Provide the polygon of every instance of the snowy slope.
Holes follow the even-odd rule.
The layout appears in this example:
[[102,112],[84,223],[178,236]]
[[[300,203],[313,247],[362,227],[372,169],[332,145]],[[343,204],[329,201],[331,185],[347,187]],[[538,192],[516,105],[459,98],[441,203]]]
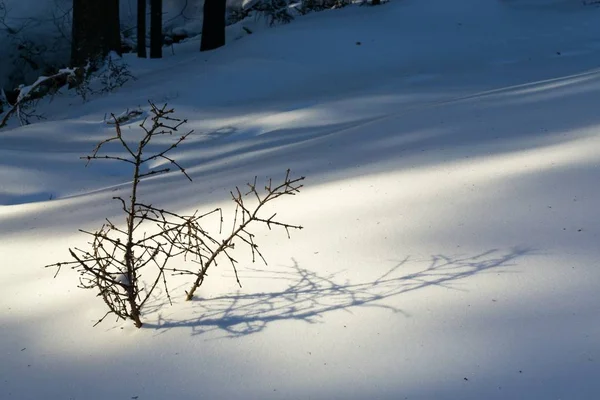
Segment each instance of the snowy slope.
[[[162,61],[127,60],[138,78],[116,93],[84,103],[68,95],[44,106],[49,121],[0,132],[0,355],[0,399],[271,399],[595,399],[600,392],[599,245],[600,118],[597,105],[600,92],[600,9],[569,0],[462,0],[403,0],[376,7],[355,7],[305,16],[288,25],[262,30],[209,54],[196,53],[198,42],[183,43]],[[56,278],[41,266],[67,258],[67,247],[86,244],[77,228],[95,229],[107,217],[118,218],[118,205],[109,199],[127,188],[128,172],[119,166],[98,163],[86,168],[79,158],[110,132],[103,115],[146,104],[146,100],[168,101],[198,134],[175,155],[193,176],[193,185],[174,174],[144,181],[143,196],[153,203],[183,211],[228,205],[227,191],[256,175],[281,177],[286,167],[307,177],[307,188],[297,197],[282,200],[277,209],[282,217],[307,227],[287,240],[282,232],[257,231],[270,266],[243,263],[240,290],[228,268],[214,270],[193,302],[183,302],[183,281],[174,281],[174,306],[158,308],[166,299],[159,296],[144,317],[148,324],[139,331],[128,323],[108,321],[93,329],[92,325],[103,313],[102,301],[76,287],[77,274],[65,270]]]

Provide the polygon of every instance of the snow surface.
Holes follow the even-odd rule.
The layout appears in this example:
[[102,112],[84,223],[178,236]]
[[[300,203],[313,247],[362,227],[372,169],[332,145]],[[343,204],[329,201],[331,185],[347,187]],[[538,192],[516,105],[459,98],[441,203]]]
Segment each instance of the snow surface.
[[[403,0],[376,7],[355,7],[307,15],[288,25],[264,29],[211,53],[197,54],[198,42],[182,43],[162,60],[127,59],[138,79],[115,93],[84,103],[68,95],[41,106],[49,121],[0,131],[0,399],[594,399],[600,397],[600,234],[600,112],[600,8],[569,0],[419,0]],[[103,116],[147,105],[146,100],[168,101],[198,134],[174,154],[195,180],[191,185],[177,173],[146,180],[141,195],[153,203],[184,212],[229,205],[228,190],[256,175],[282,177],[286,167],[308,179],[301,195],[277,203],[278,216],[306,227],[288,240],[283,232],[256,231],[269,267],[244,261],[240,268],[241,290],[225,264],[212,272],[192,303],[183,301],[185,281],[174,281],[172,308],[161,293],[148,307],[143,328],[109,320],[93,329],[92,325],[105,311],[94,293],[77,289],[77,273],[65,270],[56,278],[43,265],[67,259],[67,247],[84,246],[87,239],[76,230],[99,228],[105,217],[120,218],[112,196],[126,193],[129,171],[118,165],[97,162],[86,169],[80,158],[111,131]],[[124,129],[136,133],[135,122]]]

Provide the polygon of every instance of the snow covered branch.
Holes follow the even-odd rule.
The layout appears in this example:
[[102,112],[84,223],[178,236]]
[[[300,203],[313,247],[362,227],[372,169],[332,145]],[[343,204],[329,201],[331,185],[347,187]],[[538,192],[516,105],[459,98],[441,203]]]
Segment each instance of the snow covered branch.
[[21,125],[28,125],[31,114],[26,112],[26,109],[33,101],[38,100],[48,94],[54,94],[62,87],[71,81],[75,80],[77,69],[62,69],[56,74],[49,76],[40,76],[33,84],[26,86],[20,86],[16,100],[11,105],[3,91],[3,98],[7,103],[9,107],[0,121],[0,129],[6,126],[10,117],[17,114]]

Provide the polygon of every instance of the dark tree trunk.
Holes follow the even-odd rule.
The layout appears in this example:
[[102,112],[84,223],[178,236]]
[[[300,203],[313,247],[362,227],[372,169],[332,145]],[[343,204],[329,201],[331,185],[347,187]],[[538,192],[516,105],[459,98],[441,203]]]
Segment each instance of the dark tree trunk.
[[119,0],[108,0],[104,1],[92,0],[73,0],[72,46],[71,51],[71,66],[83,66],[89,61],[93,62],[105,57],[111,51],[115,51],[120,54],[121,48],[119,21]]
[[116,52],[118,55],[122,55],[121,33],[120,24],[120,13],[119,9],[120,7],[119,0],[106,0],[106,16],[107,20],[106,24],[107,34],[107,42],[108,50]]
[[138,57],[142,58],[146,58],[146,6],[147,0],[138,0],[137,3],[137,51]]
[[150,58],[162,58],[163,35],[162,32],[162,0],[151,0],[151,10],[150,33]]
[[225,45],[225,22],[226,0],[205,0],[202,32],[201,39],[201,46],[200,51],[206,51],[215,49]]

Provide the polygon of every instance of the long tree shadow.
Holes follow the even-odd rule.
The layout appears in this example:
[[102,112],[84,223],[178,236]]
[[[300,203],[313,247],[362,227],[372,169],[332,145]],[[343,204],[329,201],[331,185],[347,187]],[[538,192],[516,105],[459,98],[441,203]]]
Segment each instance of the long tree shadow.
[[[344,281],[341,272],[324,275],[302,267],[293,259],[293,265],[275,271],[256,269],[250,270],[256,275],[244,277],[266,280],[284,280],[290,282],[284,289],[257,293],[244,293],[240,292],[212,298],[198,298],[190,305],[193,316],[187,319],[170,320],[159,315],[157,324],[144,324],[146,328],[165,330],[181,327],[191,327],[193,336],[213,331],[222,331],[226,337],[237,337],[261,332],[270,324],[278,321],[295,320],[314,323],[325,314],[339,310],[351,311],[354,307],[370,307],[383,308],[396,313],[403,311],[395,306],[387,304],[385,300],[409,292],[431,286],[438,286],[455,290],[457,282],[474,275],[512,266],[515,259],[531,253],[531,249],[521,248],[513,248],[507,251],[494,249],[472,256],[457,256],[434,255],[420,267],[414,268],[411,264],[420,262],[405,258],[377,278],[361,282]],[[413,272],[403,275],[403,267],[407,267],[410,262]]]

